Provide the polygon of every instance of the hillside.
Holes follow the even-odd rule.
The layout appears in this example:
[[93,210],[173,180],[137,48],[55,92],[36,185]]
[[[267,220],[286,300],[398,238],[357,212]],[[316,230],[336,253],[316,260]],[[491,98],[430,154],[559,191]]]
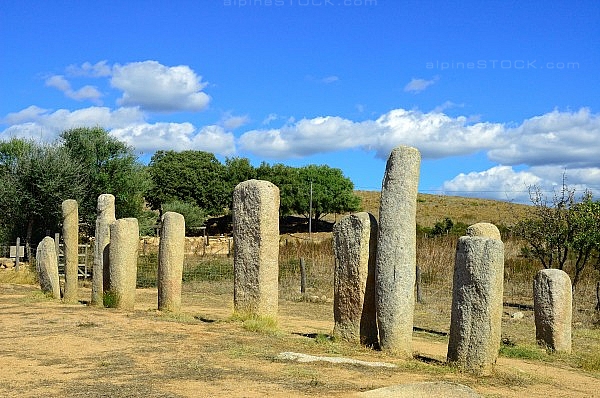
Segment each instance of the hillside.
[[[449,216],[455,222],[459,221],[469,225],[478,222],[490,222],[499,225],[511,226],[519,220],[525,217],[530,206],[494,200],[427,194],[419,194],[417,201],[417,223],[422,226],[430,227]],[[371,213],[378,218],[380,198],[380,191],[354,191],[362,200],[363,210]]]

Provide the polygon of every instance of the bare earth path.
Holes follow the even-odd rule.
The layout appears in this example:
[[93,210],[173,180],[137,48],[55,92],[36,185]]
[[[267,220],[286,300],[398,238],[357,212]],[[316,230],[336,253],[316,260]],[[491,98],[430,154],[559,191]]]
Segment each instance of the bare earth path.
[[[1,284],[0,292],[0,397],[229,397],[350,396],[357,392],[397,384],[421,381],[451,381],[467,385],[484,396],[501,397],[600,397],[600,379],[596,376],[546,362],[500,358],[493,376],[480,378],[460,373],[441,364],[446,354],[446,342],[420,334],[415,334],[415,349],[425,360],[401,361],[384,353],[332,342],[323,337],[314,339],[306,336],[329,333],[333,325],[330,304],[281,301],[279,332],[274,334],[247,330],[240,321],[229,320],[232,309],[231,296],[227,290],[204,292],[202,284],[185,292],[183,302],[184,314],[175,317],[156,312],[156,289],[146,289],[137,291],[136,311],[130,313],[81,305],[67,305],[44,299],[34,286]],[[374,368],[345,364],[289,362],[275,359],[284,350],[314,355],[343,356],[362,360],[394,363],[396,368]],[[90,294],[88,289],[80,289],[80,299],[87,300]]]

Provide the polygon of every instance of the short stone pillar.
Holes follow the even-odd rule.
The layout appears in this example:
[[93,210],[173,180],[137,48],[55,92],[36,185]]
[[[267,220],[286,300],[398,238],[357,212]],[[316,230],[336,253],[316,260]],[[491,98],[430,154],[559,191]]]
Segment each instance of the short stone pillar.
[[106,306],[127,310],[133,310],[135,303],[139,234],[138,220],[135,218],[123,218],[115,221],[110,227],[110,244],[109,253],[110,287],[104,298]]
[[61,299],[57,257],[54,239],[50,237],[45,237],[38,246],[36,252],[36,268],[42,292],[51,296],[56,299]]
[[466,236],[478,236],[491,238],[501,240],[501,235],[498,228],[494,224],[490,223],[477,223],[470,226],[466,229]]
[[362,212],[343,217],[333,226],[333,246],[335,257],[334,286],[334,336],[338,337],[347,341],[359,343],[368,346],[372,346],[378,344],[378,335],[375,304],[375,283],[374,276],[377,233],[377,222],[373,215],[366,212]]
[[158,309],[164,311],[179,312],[181,308],[181,293],[183,269],[184,257],[185,233],[185,221],[183,215],[173,212],[166,212],[162,217],[162,226],[160,238],[158,264]]
[[572,296],[571,281],[567,273],[558,269],[543,269],[536,274],[533,287],[534,297],[534,306],[536,333],[536,340],[551,350],[570,353],[571,349]]
[[406,357],[412,357],[412,341],[414,306],[414,293],[416,274],[416,211],[420,164],[420,152],[412,147],[401,146],[392,150],[388,159],[382,186],[379,221],[375,275],[376,287],[376,301],[379,335],[381,348]]
[[79,224],[78,205],[77,200],[69,199],[62,202],[62,208],[63,226],[62,230],[64,246],[63,248],[64,258],[64,268],[65,280],[63,301],[67,303],[73,303],[78,301],[78,268],[79,260],[78,256]]
[[234,250],[234,311],[242,313],[263,316],[276,317],[278,309],[278,265],[279,243],[279,208],[280,200],[278,187],[270,182],[259,180],[249,180],[236,185],[233,194],[233,228]]
[[447,358],[448,362],[462,368],[479,373],[488,373],[497,359],[501,341],[501,326],[503,302],[504,245],[500,240],[487,237],[471,236],[459,237],[456,253],[453,282],[453,293],[450,332]]
[[116,221],[115,214],[115,197],[111,194],[103,194],[98,197],[97,206],[97,214],[95,234],[94,260],[93,267],[92,293],[91,304],[97,306],[103,306],[103,295],[105,288],[108,290],[109,284],[109,255],[110,233],[110,225]]

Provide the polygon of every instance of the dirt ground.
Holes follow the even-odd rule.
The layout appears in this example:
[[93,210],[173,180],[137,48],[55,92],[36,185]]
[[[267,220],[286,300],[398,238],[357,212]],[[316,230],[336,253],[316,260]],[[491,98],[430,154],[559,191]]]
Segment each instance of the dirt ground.
[[[414,349],[419,355],[414,360],[402,360],[382,352],[331,341],[324,336],[333,328],[332,303],[317,303],[281,301],[278,332],[251,331],[239,321],[231,320],[232,300],[230,287],[204,284],[185,286],[183,298],[184,313],[177,315],[162,314],[156,311],[156,289],[138,289],[136,310],[132,312],[93,308],[83,304],[69,305],[46,299],[34,285],[0,284],[0,397],[252,397],[306,397],[311,396],[344,397],[375,388],[419,381],[451,381],[469,386],[485,397],[600,397],[600,377],[573,368],[544,361],[510,359],[501,357],[491,376],[479,377],[459,372],[443,364],[446,352],[446,338],[419,332],[414,335]],[[347,364],[293,362],[277,359],[279,353],[287,351],[316,355],[349,357],[366,361],[377,361],[395,364],[396,368],[381,368]],[[80,300],[87,301],[90,295],[89,289],[80,288]]]

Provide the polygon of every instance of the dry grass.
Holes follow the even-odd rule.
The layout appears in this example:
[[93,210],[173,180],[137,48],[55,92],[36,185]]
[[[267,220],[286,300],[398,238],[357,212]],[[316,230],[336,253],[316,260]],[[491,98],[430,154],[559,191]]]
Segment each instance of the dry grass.
[[[460,221],[468,225],[478,222],[490,222],[499,225],[509,226],[526,216],[529,206],[502,201],[461,197],[426,194],[418,194],[417,203],[417,224],[427,227],[432,227],[435,223],[448,217],[455,221]],[[377,219],[379,214],[380,192],[376,191],[354,191],[361,198],[363,210],[372,213]]]
[[37,275],[26,262],[20,266],[20,270],[16,271],[14,268],[10,269],[0,269],[0,283],[27,284],[33,284],[37,283]]

